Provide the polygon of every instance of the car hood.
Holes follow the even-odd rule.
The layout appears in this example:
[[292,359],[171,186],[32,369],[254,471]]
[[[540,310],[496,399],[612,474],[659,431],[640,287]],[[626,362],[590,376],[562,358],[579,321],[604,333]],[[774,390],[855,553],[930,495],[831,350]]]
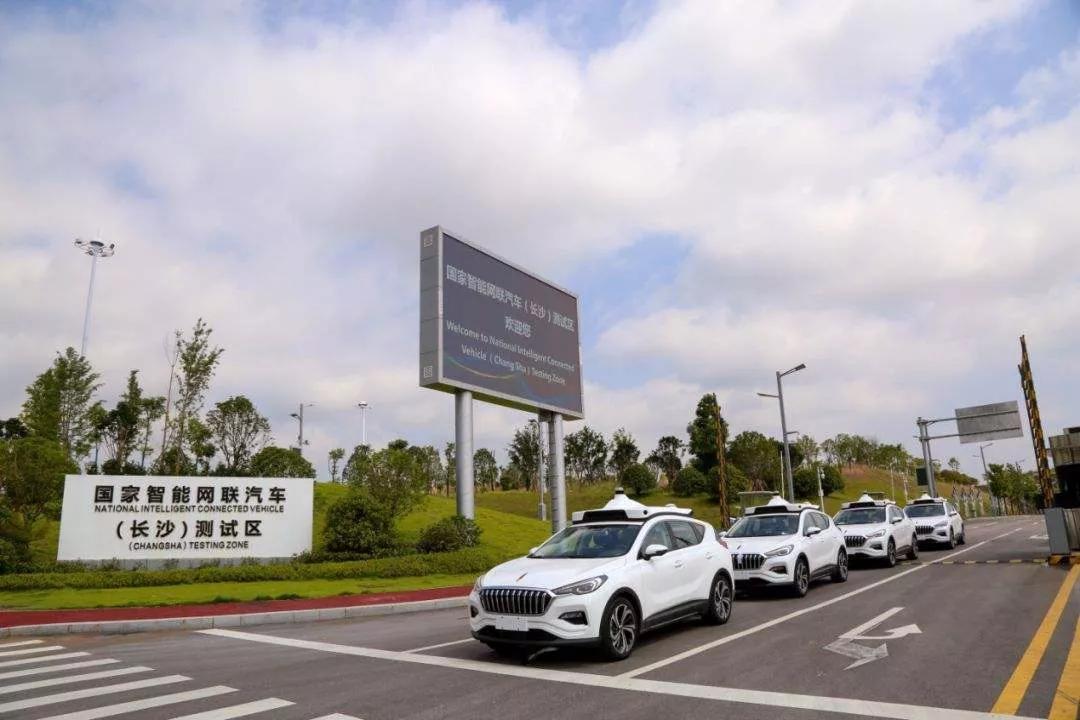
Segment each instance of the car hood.
[[775,536],[738,538],[725,537],[725,541],[733,554],[756,553],[764,553],[788,544],[794,544],[797,538],[796,534],[787,536]]
[[836,525],[846,535],[860,535],[864,536],[879,530],[888,528],[890,524],[884,523],[872,523],[868,524]]
[[487,572],[481,580],[483,586],[554,589],[567,584],[587,579],[625,565],[627,559],[623,556],[615,558],[549,559],[522,557],[499,565]]

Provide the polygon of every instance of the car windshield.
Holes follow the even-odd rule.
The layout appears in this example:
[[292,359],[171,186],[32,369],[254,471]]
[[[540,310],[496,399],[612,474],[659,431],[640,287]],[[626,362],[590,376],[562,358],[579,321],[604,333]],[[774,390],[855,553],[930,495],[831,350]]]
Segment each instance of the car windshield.
[[883,523],[886,520],[884,508],[876,507],[872,508],[859,508],[842,510],[835,518],[834,522],[838,525],[849,525]]
[[792,514],[778,514],[776,515],[752,516],[744,517],[737,522],[728,533],[727,537],[739,538],[744,537],[762,537],[791,535],[797,532],[800,516]]
[[534,558],[555,559],[562,558],[612,558],[628,554],[640,530],[640,524],[606,524],[604,525],[576,525],[568,527],[554,536],[528,557]]
[[933,504],[922,504],[909,506],[905,508],[905,513],[912,518],[917,518],[937,516],[943,516],[945,513],[943,506],[938,502]]

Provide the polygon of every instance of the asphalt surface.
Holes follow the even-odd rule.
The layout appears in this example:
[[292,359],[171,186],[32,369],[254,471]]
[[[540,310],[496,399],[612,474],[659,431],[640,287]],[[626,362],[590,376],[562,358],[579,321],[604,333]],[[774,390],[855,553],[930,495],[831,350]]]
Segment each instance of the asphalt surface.
[[24,645],[0,644],[0,718],[87,720],[104,717],[224,719],[245,716],[268,720],[443,718],[674,718],[705,716],[744,720],[752,718],[987,717],[1035,637],[1046,635],[1045,651],[1021,686],[1019,716],[1048,717],[1061,681],[1080,615],[1080,581],[1071,587],[1058,623],[1048,635],[1044,619],[1070,576],[1068,568],[1034,563],[1048,552],[1040,517],[969,521],[967,546],[923,551],[919,562],[892,567],[855,566],[847,583],[818,582],[802,600],[767,594],[738,599],[731,622],[719,628],[687,623],[644,638],[628,661],[610,664],[584,651],[545,652],[523,664],[505,661],[469,637],[464,609],[298,625],[264,625],[230,631],[180,632],[107,636],[59,636]]

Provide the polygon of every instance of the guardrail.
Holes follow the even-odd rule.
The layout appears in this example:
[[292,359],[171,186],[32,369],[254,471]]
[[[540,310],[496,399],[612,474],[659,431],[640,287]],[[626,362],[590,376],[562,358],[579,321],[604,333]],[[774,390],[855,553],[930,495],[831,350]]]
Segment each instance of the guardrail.
[[1063,508],[1055,507],[1044,510],[1044,515],[1051,555],[1064,555],[1080,551],[1080,508]]

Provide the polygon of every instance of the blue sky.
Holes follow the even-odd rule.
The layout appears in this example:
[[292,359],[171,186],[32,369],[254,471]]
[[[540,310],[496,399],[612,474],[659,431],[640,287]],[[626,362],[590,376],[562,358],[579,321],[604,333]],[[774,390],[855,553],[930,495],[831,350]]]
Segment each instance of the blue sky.
[[[807,362],[789,389],[793,425],[819,438],[852,431],[909,443],[918,414],[939,415],[959,406],[1019,398],[1017,336],[1028,333],[1048,433],[1075,423],[1080,282],[1074,264],[1080,178],[1080,20],[1075,2],[842,3],[738,2],[341,2],[291,3],[57,3],[0,8],[0,242],[8,258],[0,272],[0,417],[16,413],[26,386],[57,349],[79,341],[87,268],[70,239],[99,232],[119,249],[101,268],[89,356],[104,373],[103,397],[112,402],[129,368],[140,368],[149,391],[165,391],[164,337],[204,316],[227,351],[209,401],[244,392],[271,418],[279,444],[290,442],[294,403],[315,402],[306,426],[321,472],[328,449],[358,442],[360,398],[370,402],[369,435],[377,443],[399,435],[440,445],[450,439],[450,398],[416,387],[416,240],[420,229],[440,223],[580,293],[588,423],[608,433],[623,424],[648,448],[660,434],[681,434],[702,392],[719,392],[733,428],[776,433],[775,408],[753,394],[770,388],[774,370]],[[478,410],[477,441],[500,451],[526,415],[488,407]],[[999,461],[1031,456],[1027,439],[1001,443]],[[944,443],[938,453],[977,467],[968,449]]]

